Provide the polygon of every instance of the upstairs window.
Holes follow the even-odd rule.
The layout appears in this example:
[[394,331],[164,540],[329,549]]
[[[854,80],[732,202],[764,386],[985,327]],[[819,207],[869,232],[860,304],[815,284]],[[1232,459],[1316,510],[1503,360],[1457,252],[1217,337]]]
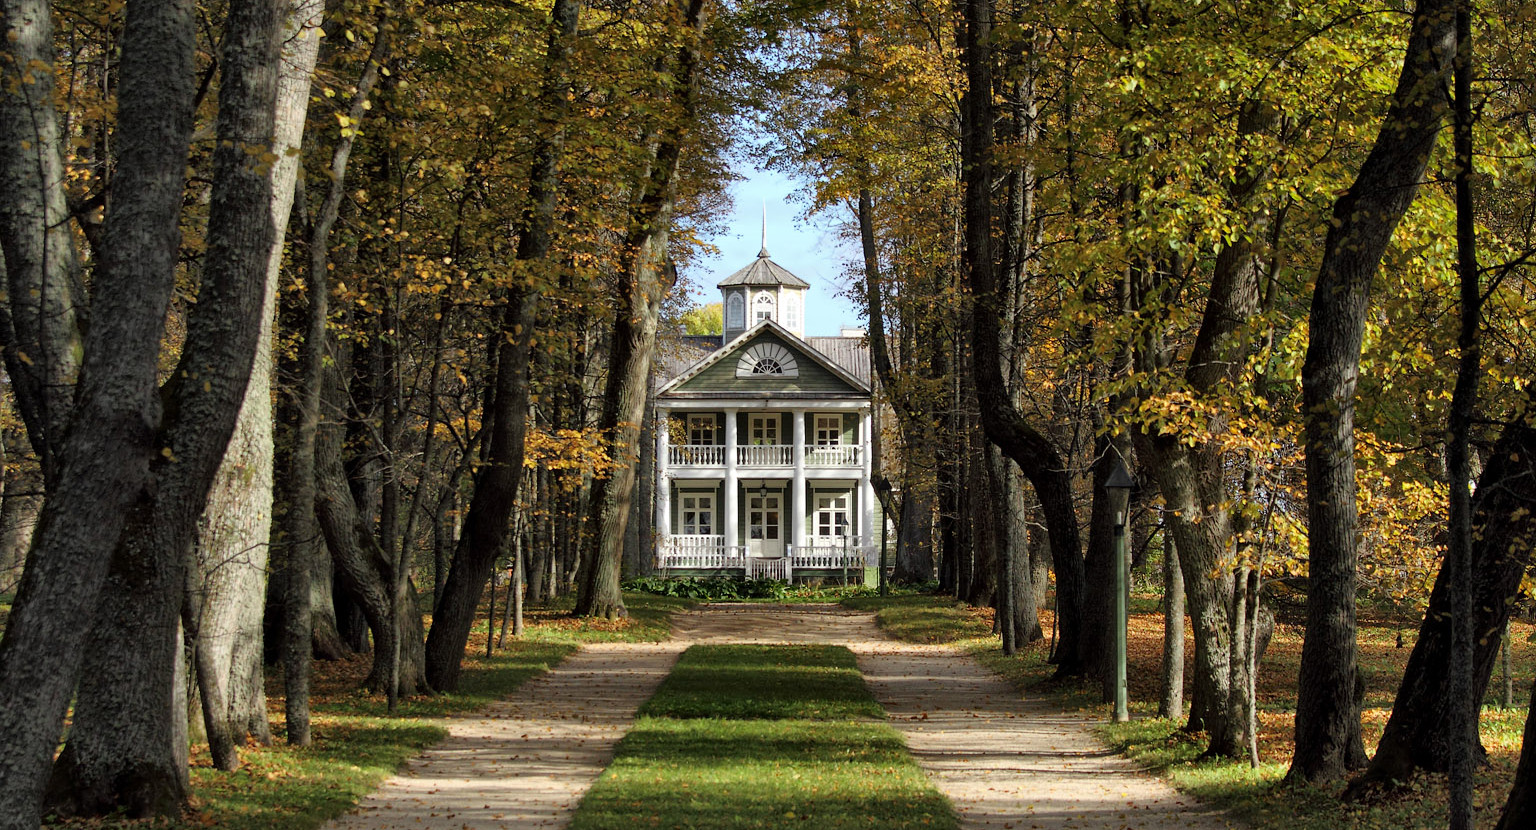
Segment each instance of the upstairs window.
[[728,297],[726,303],[726,327],[734,329],[740,329],[745,327],[744,320],[744,310],[745,302],[741,293],[731,293]]
[[774,319],[775,301],[772,295],[765,292],[759,294],[755,300],[754,309],[754,322],[758,322]]

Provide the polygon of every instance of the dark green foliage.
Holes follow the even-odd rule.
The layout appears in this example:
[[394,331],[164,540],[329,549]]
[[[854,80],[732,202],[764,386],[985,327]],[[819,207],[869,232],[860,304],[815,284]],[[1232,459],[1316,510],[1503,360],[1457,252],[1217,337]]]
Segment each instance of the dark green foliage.
[[677,578],[643,577],[632,579],[623,583],[623,590],[656,594],[664,596],[713,601],[723,601],[753,599],[780,599],[789,595],[791,586],[785,581],[763,578],[723,577],[689,577]]

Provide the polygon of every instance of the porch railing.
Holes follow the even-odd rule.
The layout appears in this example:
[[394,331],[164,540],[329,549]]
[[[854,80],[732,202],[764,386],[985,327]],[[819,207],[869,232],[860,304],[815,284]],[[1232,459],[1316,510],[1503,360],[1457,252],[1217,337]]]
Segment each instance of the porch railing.
[[[668,464],[673,467],[723,467],[726,459],[725,454],[729,448],[723,445],[676,445],[668,447]],[[805,445],[804,450],[805,464],[809,467],[860,467],[862,448],[858,445],[837,445],[831,446]],[[760,467],[786,467],[793,465],[793,445],[743,445],[735,447],[738,465]]]
[[792,553],[793,564],[797,568],[865,568],[871,548],[863,543],[863,538],[856,536],[842,536],[840,537],[809,537],[806,545],[793,548]]
[[807,445],[804,450],[805,464],[809,467],[856,467],[860,465],[860,447],[856,445]]
[[788,546],[785,556],[771,557],[748,556],[745,545],[726,545],[722,535],[686,535],[680,534],[666,537],[657,554],[657,567],[664,569],[698,569],[703,570],[742,569],[745,576],[790,580],[796,569],[815,569],[862,568],[872,563],[873,548],[863,543],[863,537],[810,537],[804,546]]
[[686,466],[723,466],[725,462],[725,447],[721,445],[680,445],[669,447],[668,465],[677,467]]
[[767,578],[788,581],[792,579],[792,566],[790,557],[750,557],[745,560],[745,575],[749,578]]
[[793,447],[789,445],[752,445],[736,447],[738,465],[745,466],[768,467],[790,466],[793,461]]
[[680,535],[667,536],[658,554],[657,566],[664,569],[677,568],[718,569],[743,567],[745,552],[743,545],[727,546],[722,535]]

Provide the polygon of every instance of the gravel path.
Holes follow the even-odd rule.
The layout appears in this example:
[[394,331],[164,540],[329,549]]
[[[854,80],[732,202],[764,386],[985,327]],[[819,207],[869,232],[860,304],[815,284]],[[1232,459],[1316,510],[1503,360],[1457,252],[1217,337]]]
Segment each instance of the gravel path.
[[414,759],[361,802],[351,813],[325,826],[331,830],[502,830],[564,827],[579,800],[612,758],[614,744],[629,728],[639,705],[649,698],[685,647],[681,642],[655,644],[599,644],[586,646],[549,672],[526,683],[511,697],[475,715],[445,721],[451,736]]
[[1018,830],[1212,830],[1236,826],[1108,751],[1092,735],[1089,722],[1039,701],[1027,701],[957,648],[895,643],[878,631],[871,615],[829,606],[706,605],[674,617],[674,640],[660,644],[590,645],[481,715],[447,721],[451,737],[411,762],[348,816],[327,826],[336,830],[457,830],[485,828],[516,830],[565,826],[580,797],[612,757],[613,745],[631,725],[636,708],[649,697],[686,646],[699,642],[829,643],[846,645],[856,653],[867,682],[931,780],[956,805],[964,828]]

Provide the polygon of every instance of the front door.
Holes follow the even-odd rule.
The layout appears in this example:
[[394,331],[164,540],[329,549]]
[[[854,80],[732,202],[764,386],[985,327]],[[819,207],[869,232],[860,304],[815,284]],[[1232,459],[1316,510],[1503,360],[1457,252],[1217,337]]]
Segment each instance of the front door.
[[781,493],[758,494],[754,493],[747,498],[748,542],[748,555],[762,557],[775,557],[783,555]]

